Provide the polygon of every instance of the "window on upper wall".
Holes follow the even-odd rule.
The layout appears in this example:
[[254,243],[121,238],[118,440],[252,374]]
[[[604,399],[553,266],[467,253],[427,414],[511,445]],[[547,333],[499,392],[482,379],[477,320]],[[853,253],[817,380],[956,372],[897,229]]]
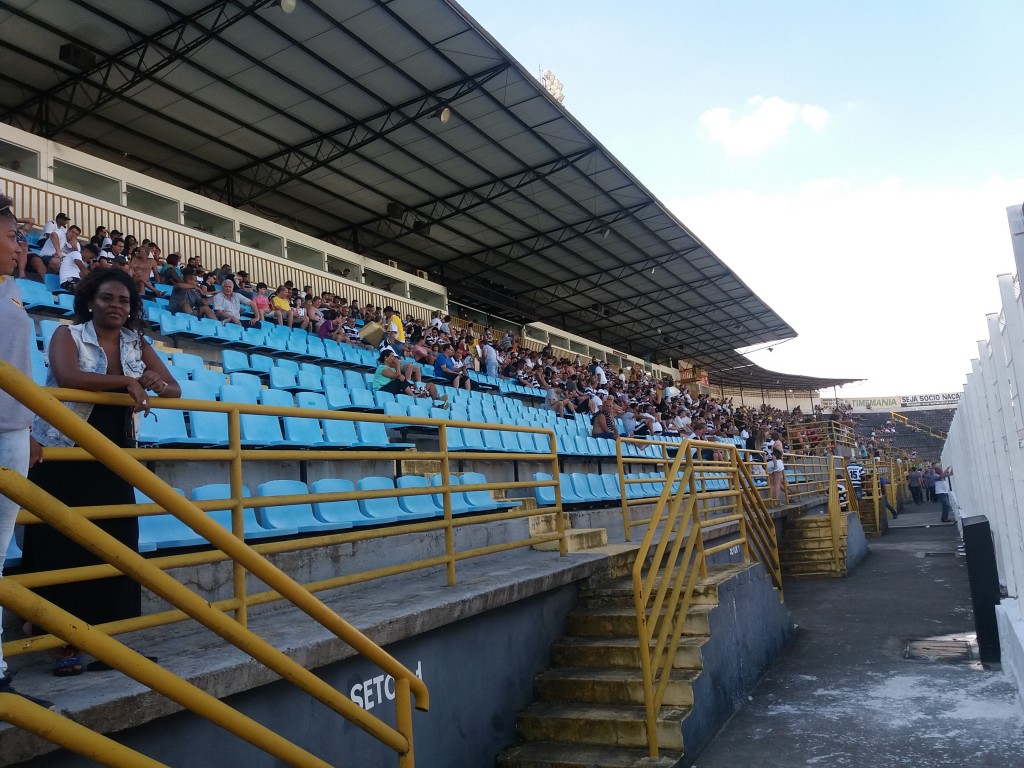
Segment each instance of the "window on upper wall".
[[441,308],[444,304],[444,299],[443,295],[437,293],[413,284],[409,284],[409,298],[416,301],[435,308]]
[[329,254],[327,256],[327,271],[332,274],[337,275],[351,281],[360,282],[361,273],[360,266]]
[[10,171],[35,178],[39,178],[39,154],[35,151],[4,141],[0,141],[0,167]]
[[239,224],[239,243],[244,246],[258,250],[279,257],[283,257],[283,238],[249,226],[245,224]]
[[184,209],[183,225],[223,239],[235,241],[234,221],[186,204]]
[[324,270],[325,266],[325,253],[293,241],[288,241],[287,245],[286,258],[290,260],[318,270]]
[[122,204],[121,195],[121,184],[119,180],[55,159],[53,166],[53,183],[58,186],[118,205]]
[[364,270],[364,276],[366,285],[372,288],[401,296],[405,296],[407,291],[407,283],[401,279],[369,270]]
[[130,184],[126,186],[127,198],[127,207],[132,210],[147,214],[168,221],[179,223],[179,201],[153,193],[148,190]]

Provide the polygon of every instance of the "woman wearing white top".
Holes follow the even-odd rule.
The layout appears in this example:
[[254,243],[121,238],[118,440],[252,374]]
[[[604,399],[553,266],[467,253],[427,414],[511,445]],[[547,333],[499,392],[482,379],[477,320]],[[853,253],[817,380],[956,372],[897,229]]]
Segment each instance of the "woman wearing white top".
[[83,258],[81,246],[77,239],[81,229],[73,225],[68,228],[65,242],[62,246],[62,256],[59,271],[59,285],[66,291],[75,292],[77,285],[88,271],[88,266]]
[[782,452],[778,449],[774,449],[772,453],[772,457],[768,462],[767,470],[768,474],[771,497],[781,504],[784,502],[786,494],[785,489],[785,469],[782,457]]

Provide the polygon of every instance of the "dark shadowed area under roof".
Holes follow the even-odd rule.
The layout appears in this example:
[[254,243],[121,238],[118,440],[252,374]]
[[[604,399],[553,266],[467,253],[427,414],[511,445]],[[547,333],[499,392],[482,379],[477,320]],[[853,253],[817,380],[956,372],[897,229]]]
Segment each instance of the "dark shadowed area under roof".
[[[737,348],[792,338],[797,334],[653,196],[455,3],[442,0],[298,0],[294,13],[284,13],[275,0],[61,0],[0,0],[5,36],[5,65],[0,77],[0,109],[5,122],[376,258],[422,271],[448,286],[451,297],[511,319],[547,322],[631,354],[666,362],[683,357],[714,372],[734,369]],[[55,53],[69,43],[94,54],[65,63]],[[765,371],[762,384],[780,375]]]

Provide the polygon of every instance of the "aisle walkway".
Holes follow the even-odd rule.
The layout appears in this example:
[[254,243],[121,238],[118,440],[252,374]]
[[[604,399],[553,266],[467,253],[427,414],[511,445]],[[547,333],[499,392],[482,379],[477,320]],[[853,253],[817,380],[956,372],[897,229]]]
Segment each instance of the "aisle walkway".
[[799,628],[794,642],[784,651],[745,705],[692,764],[700,768],[733,768],[744,765],[762,768],[793,768],[797,766],[872,768],[1024,768],[1024,710],[1009,679],[1001,671],[982,669],[978,661],[906,660],[907,640],[936,637],[949,641],[972,639],[973,622],[964,560],[956,554],[957,529],[949,525],[938,525],[939,505],[910,506],[884,538],[870,540],[871,554],[849,578],[832,581],[787,581],[785,599]]

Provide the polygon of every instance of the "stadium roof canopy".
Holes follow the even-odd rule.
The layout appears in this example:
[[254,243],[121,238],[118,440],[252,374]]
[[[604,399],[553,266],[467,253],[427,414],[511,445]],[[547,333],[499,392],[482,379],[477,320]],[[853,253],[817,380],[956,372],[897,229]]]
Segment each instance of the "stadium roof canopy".
[[733,367],[736,348],[791,338],[797,334],[653,196],[523,68],[451,0],[296,0],[294,12],[284,13],[282,0],[67,0],[59,3],[0,0],[5,42],[4,68],[0,74],[1,120],[378,259],[421,270],[448,286],[452,299],[521,321],[544,321],[637,356],[685,358],[715,373]]

